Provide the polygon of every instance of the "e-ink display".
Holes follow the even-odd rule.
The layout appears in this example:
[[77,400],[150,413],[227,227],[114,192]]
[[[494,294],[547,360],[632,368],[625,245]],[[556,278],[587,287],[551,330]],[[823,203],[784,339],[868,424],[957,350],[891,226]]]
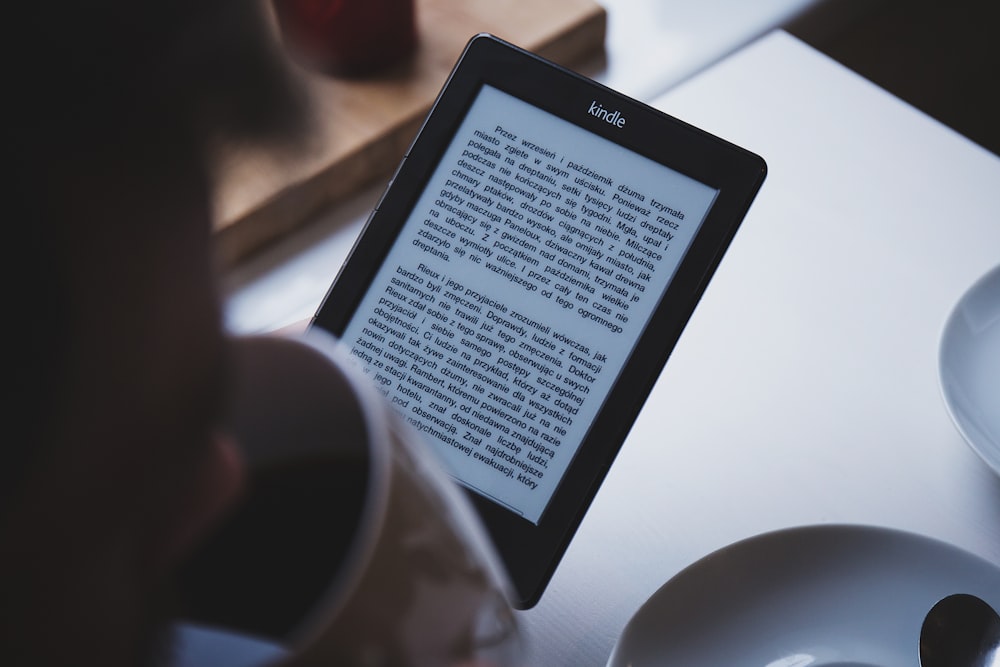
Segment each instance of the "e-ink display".
[[537,524],[719,191],[488,85],[479,92],[341,337],[393,407],[437,449],[458,482]]

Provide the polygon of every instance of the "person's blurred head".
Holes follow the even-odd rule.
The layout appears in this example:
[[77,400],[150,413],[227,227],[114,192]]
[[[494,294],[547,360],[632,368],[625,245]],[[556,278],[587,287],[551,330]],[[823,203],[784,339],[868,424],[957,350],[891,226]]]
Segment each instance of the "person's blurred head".
[[225,141],[285,141],[304,120],[297,93],[277,51],[265,8],[256,0],[96,0],[92,2],[15,3],[5,14],[4,112],[5,156],[17,174],[9,180],[6,206],[8,387],[16,397],[8,415],[0,473],[0,649],[5,664],[140,664],[155,652],[161,601],[170,597],[163,583],[188,547],[224,511],[240,487],[240,464],[233,447],[217,428],[226,393],[226,347],[213,278],[210,149]]

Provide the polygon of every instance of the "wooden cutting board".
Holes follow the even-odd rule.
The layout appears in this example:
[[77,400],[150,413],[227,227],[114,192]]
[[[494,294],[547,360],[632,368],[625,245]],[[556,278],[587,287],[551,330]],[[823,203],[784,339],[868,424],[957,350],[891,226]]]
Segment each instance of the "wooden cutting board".
[[567,66],[603,49],[606,29],[605,8],[589,0],[416,0],[419,46],[411,60],[393,69],[367,79],[351,80],[301,72],[318,121],[306,148],[287,158],[256,152],[231,152],[219,159],[215,235],[222,266],[230,266],[303,224],[327,206],[369,184],[389,177],[404,153],[468,40],[478,32],[488,32]]

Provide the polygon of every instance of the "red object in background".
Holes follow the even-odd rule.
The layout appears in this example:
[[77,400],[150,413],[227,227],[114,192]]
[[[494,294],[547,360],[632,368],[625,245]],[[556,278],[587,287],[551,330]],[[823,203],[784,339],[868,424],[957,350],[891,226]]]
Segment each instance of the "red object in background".
[[331,74],[352,75],[363,75],[391,65],[409,55],[416,47],[416,33],[414,0],[273,0],[280,27],[289,48],[309,66]]

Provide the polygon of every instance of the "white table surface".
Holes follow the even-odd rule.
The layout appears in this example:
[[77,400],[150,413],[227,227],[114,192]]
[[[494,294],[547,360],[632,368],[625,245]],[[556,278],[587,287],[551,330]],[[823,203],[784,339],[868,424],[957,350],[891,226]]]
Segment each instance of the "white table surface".
[[[702,300],[539,605],[521,615],[530,652],[526,667],[603,666],[624,624],[649,595],[680,570],[720,547],[764,531],[809,524],[855,523],[892,527],[940,538],[1000,564],[1000,479],[966,446],[948,416],[937,381],[937,348],[945,317],[966,288],[1000,260],[1000,159],[782,32],[771,33],[651,102],[654,106],[762,155],[769,164],[769,177]],[[295,287],[294,266],[301,272],[300,298],[314,288],[308,267],[327,262],[328,282],[336,270],[329,257],[344,256],[376,191],[360,196],[335,214],[350,223],[311,231],[288,266],[271,257],[270,278]],[[238,277],[232,303],[267,299],[251,281]]]
[[538,607],[523,614],[533,666],[604,664],[621,629],[638,607],[670,577],[712,551],[757,533],[806,524],[855,523],[891,527],[937,537],[1000,564],[1000,480],[964,443],[947,414],[937,379],[937,350],[942,326],[954,303],[977,278],[1000,261],[1000,159],[784,33],[776,31],[653,102],[657,107],[766,157],[769,177],[698,307]]

